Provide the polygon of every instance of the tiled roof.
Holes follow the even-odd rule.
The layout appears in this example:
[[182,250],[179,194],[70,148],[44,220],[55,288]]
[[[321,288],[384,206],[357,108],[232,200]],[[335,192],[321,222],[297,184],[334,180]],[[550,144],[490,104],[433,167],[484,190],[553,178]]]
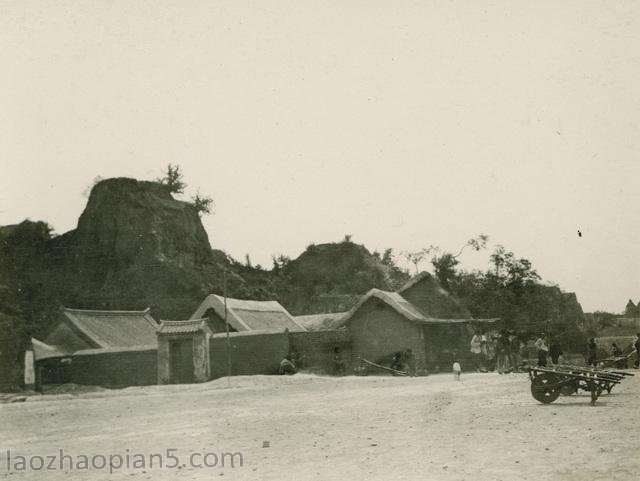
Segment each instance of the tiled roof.
[[188,334],[203,331],[208,331],[207,318],[202,319],[196,319],[176,321],[161,321],[160,327],[158,329],[158,334]]
[[156,332],[158,325],[150,314],[149,309],[142,311],[119,311],[85,310],[64,308],[62,312],[74,327],[101,348],[121,347],[147,345],[157,345]]
[[[304,327],[299,324],[281,304],[276,301],[259,301],[228,298],[226,300],[228,323],[237,331],[255,331],[274,330],[305,331]],[[213,309],[221,319],[225,319],[225,299],[221,296],[213,294],[208,295],[190,318],[195,319],[204,317],[209,309]]]

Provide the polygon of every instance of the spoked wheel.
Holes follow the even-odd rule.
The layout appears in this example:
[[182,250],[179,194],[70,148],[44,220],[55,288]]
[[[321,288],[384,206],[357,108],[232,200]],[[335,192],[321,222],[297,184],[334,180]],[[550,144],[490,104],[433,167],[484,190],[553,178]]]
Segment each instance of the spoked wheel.
[[578,388],[576,385],[571,383],[572,384],[565,384],[560,387],[560,393],[564,396],[568,396],[573,394],[577,392]]
[[561,392],[557,384],[559,380],[557,376],[549,373],[541,373],[532,380],[531,387],[532,396],[538,401],[546,404],[551,403],[557,399]]

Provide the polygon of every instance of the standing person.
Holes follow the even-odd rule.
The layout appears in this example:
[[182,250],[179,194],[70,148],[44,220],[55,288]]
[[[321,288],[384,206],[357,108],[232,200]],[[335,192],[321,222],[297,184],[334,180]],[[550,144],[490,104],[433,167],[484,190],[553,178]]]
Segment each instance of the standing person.
[[587,347],[587,365],[590,366],[597,367],[597,346],[594,338],[590,338]]
[[406,367],[407,371],[411,376],[415,376],[416,375],[415,368],[415,358],[413,354],[412,349],[406,349],[403,354]]
[[612,343],[612,355],[614,358],[617,357],[621,357],[622,355],[622,350],[618,347],[616,343]]
[[638,333],[634,342],[634,346],[636,353],[636,359],[634,365],[636,369],[640,367],[640,333]]
[[499,374],[508,373],[510,370],[509,364],[510,360],[510,346],[508,334],[507,330],[503,329],[500,333],[497,338],[496,347],[496,368]]
[[470,342],[470,351],[476,368],[476,372],[480,372],[482,367],[482,337],[480,333],[476,332],[473,336]]
[[612,355],[614,359],[614,367],[621,369],[627,368],[627,360],[623,353],[622,349],[619,348],[616,343],[612,343]]
[[292,347],[291,349],[290,356],[293,363],[296,367],[297,370],[301,370],[303,367],[303,360],[305,356],[300,354],[296,348]]
[[549,355],[553,364],[558,364],[560,356],[563,355],[562,349],[560,345],[557,337],[552,339],[549,348]]
[[509,337],[511,357],[510,363],[514,371],[518,372],[520,367],[521,361],[521,357],[522,343],[519,337],[512,331],[509,331]]
[[346,364],[342,357],[339,347],[334,347],[333,363],[334,373],[340,376],[345,375],[346,371]]
[[537,350],[538,360],[538,366],[543,367],[547,367],[547,362],[548,348],[544,339],[544,334],[541,334],[539,338],[536,340],[535,345]]
[[453,367],[454,380],[460,381],[461,371],[461,366],[457,360],[454,360]]
[[494,333],[490,333],[489,335],[483,336],[484,340],[484,348],[483,353],[486,353],[485,357],[486,361],[486,367],[488,371],[493,371],[495,368],[496,345],[497,337]]

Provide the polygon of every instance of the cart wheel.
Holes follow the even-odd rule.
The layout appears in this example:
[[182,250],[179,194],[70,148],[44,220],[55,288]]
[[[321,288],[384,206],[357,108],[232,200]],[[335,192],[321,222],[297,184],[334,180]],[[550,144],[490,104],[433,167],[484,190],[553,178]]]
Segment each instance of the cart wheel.
[[559,379],[555,375],[547,373],[543,373],[532,379],[531,388],[532,396],[538,401],[545,404],[554,402],[560,395],[560,389],[555,386],[553,387],[549,386],[557,383]]
[[572,384],[565,384],[560,387],[560,393],[565,396],[568,396],[573,394],[577,392],[578,387],[576,385]]

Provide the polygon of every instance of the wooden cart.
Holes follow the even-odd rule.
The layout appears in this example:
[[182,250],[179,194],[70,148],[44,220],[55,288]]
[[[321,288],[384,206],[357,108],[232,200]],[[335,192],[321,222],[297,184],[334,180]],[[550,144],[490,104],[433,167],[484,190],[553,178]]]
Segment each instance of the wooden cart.
[[557,365],[550,367],[528,367],[531,384],[531,392],[533,397],[540,402],[545,404],[553,402],[561,395],[571,395],[581,390],[590,392],[592,406],[604,391],[610,393],[613,387],[621,382],[625,376],[633,376],[633,374],[620,371],[607,370],[576,366],[564,365]]

